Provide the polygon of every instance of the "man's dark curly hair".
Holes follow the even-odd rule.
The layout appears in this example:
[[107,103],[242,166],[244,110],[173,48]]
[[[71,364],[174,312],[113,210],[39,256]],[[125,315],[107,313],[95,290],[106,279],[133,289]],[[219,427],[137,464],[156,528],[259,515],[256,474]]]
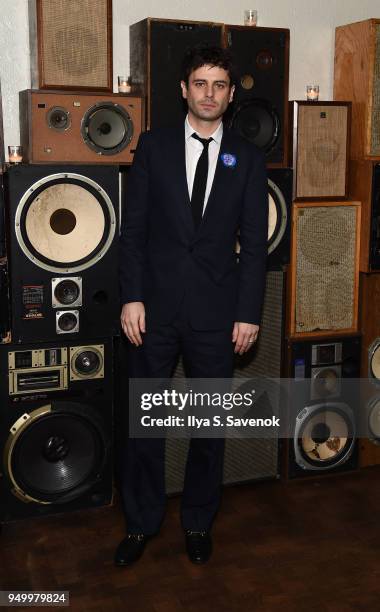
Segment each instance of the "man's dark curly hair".
[[183,59],[181,74],[181,78],[188,86],[189,77],[192,72],[205,65],[209,65],[222,68],[227,71],[230,79],[230,87],[236,83],[236,79],[232,56],[229,51],[218,46],[212,46],[202,43],[204,44],[199,44],[187,50]]

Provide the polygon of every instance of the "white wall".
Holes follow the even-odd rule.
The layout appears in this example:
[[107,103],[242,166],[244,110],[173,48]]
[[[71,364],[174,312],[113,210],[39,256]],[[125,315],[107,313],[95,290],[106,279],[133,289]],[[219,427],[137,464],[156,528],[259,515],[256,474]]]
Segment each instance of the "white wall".
[[[306,83],[320,83],[320,98],[328,100],[332,97],[334,40],[335,26],[372,17],[380,17],[380,6],[378,0],[304,0],[255,0],[249,4],[246,0],[159,0],[113,0],[114,44],[114,77],[116,86],[116,74],[129,73],[129,25],[148,16],[165,18],[214,21],[241,25],[244,9],[253,7],[258,10],[259,26],[290,28],[290,76],[289,99],[304,99]],[[18,91],[30,87],[30,81],[27,0],[0,0],[0,72],[3,101],[4,136],[5,146],[19,143],[18,112]]]

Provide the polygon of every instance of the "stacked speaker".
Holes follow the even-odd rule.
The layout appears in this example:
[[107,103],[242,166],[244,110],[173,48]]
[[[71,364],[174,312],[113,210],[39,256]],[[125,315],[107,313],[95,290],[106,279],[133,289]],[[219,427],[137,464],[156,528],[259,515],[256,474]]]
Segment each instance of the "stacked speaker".
[[362,408],[364,421],[364,432],[368,434],[360,440],[360,466],[380,464],[380,432],[377,426],[379,394],[378,348],[380,343],[379,302],[380,276],[380,88],[380,19],[368,19],[368,20],[342,26],[336,29],[334,94],[337,99],[347,98],[352,101],[352,135],[350,151],[350,173],[349,188],[351,196],[362,200],[362,223],[360,253],[360,323],[363,335],[361,375],[367,382],[363,386]]
[[6,167],[2,177],[2,194],[5,213],[5,267],[0,264],[2,303],[1,317],[2,341],[0,348],[0,392],[2,408],[0,418],[0,447],[2,458],[0,473],[0,521],[109,504],[112,499],[112,440],[114,396],[114,338],[118,334],[119,304],[117,268],[117,247],[119,228],[119,168],[131,163],[142,125],[143,109],[141,94],[112,94],[112,6],[110,0],[85,1],[73,4],[70,0],[34,0],[29,3],[32,83],[34,88],[20,93],[20,131],[25,163]]

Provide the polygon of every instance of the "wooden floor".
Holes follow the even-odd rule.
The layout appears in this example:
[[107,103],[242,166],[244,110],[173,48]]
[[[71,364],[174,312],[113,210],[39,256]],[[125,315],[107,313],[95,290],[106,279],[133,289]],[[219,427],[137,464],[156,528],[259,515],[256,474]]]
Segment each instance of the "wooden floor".
[[222,507],[214,528],[214,555],[206,566],[193,566],[186,558],[178,517],[179,498],[169,499],[168,512],[160,536],[151,541],[139,563],[129,569],[113,567],[114,548],[123,536],[123,521],[120,505],[62,516],[31,520],[4,525],[1,537],[0,578],[1,589],[52,590],[70,590],[70,610],[93,611],[162,612],[267,611],[317,612],[376,611],[380,610],[380,469],[376,467],[349,475],[295,483],[265,482],[225,489]]

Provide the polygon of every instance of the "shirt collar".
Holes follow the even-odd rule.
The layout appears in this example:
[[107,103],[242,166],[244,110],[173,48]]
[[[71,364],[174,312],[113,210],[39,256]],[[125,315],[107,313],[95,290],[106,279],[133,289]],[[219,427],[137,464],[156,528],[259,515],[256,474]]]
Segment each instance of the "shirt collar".
[[[210,135],[210,139],[211,138],[218,144],[220,144],[222,139],[223,131],[223,123],[221,120],[221,122],[214,132],[214,133]],[[194,129],[190,124],[188,119],[188,115],[186,116],[185,125],[185,138],[186,140],[190,138],[195,131],[200,137],[200,135]]]

